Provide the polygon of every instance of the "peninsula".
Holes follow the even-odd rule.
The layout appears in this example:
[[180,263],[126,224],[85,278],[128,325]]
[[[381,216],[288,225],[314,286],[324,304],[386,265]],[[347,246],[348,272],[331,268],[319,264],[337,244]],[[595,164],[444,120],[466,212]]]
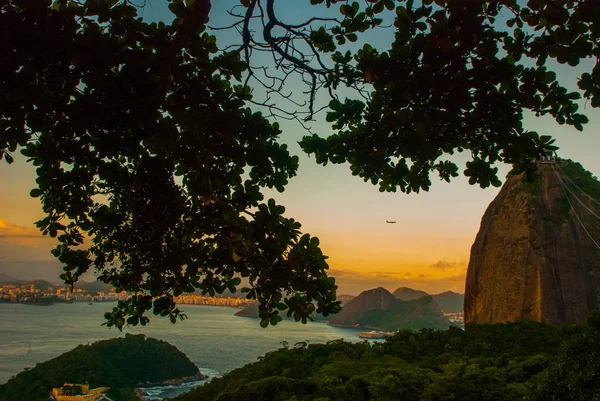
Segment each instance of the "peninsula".
[[84,383],[91,388],[109,388],[105,395],[115,401],[137,401],[136,387],[150,383],[159,383],[193,377],[197,379],[203,378],[197,367],[180,351],[169,343],[141,335],[127,335],[123,338],[118,338],[96,342],[90,345],[80,345],[56,358],[39,364],[32,369],[20,373],[0,387],[0,401],[26,400],[31,401],[47,401],[53,389],[64,387],[65,383]]

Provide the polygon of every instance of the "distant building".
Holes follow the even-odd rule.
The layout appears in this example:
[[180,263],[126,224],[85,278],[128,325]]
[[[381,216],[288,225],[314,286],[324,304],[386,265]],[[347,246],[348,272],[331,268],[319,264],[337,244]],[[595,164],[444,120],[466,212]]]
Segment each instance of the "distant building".
[[551,161],[556,161],[557,155],[556,157],[556,152],[549,150],[544,150],[544,155],[543,159],[546,161],[553,162]]
[[90,389],[88,384],[79,384],[65,383],[62,388],[52,388],[52,398],[56,401],[98,401],[107,399],[102,393],[110,389],[107,387],[101,387],[93,389]]

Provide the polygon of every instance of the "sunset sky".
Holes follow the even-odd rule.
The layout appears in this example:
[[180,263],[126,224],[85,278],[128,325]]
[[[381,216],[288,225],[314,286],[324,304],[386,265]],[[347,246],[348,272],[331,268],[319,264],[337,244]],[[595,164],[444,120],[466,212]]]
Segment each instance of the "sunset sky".
[[[338,279],[339,293],[357,294],[363,290],[381,286],[393,291],[397,287],[406,286],[434,293],[450,290],[463,292],[469,253],[485,209],[498,192],[498,188],[483,189],[469,185],[462,175],[449,184],[432,177],[434,184],[429,192],[417,194],[380,193],[377,187],[352,176],[347,165],[319,166],[299,149],[297,143],[306,132],[293,122],[280,121],[283,131],[281,142],[288,144],[292,152],[300,157],[300,169],[282,194],[267,192],[266,198],[273,197],[287,208],[286,215],[301,221],[303,231],[319,237],[324,253],[329,256],[330,274]],[[35,186],[35,170],[21,157],[12,165],[0,164],[0,272],[24,279],[41,278],[57,281],[61,270],[59,263],[49,254],[53,240],[42,237],[34,227],[34,222],[43,216],[38,200],[29,197],[29,191]],[[560,126],[551,119],[526,116],[526,128],[556,137],[560,157],[574,159],[596,175],[600,174],[599,136],[600,112],[581,101],[580,106],[591,120],[582,134],[567,126]],[[225,4],[237,4],[233,0],[214,2],[210,26],[226,25]],[[582,71],[556,66],[555,70],[569,89],[576,89],[576,78]],[[155,0],[144,12],[144,18],[170,20],[170,16],[161,8],[162,1]],[[394,33],[388,30],[373,37],[371,44],[385,48]],[[300,8],[286,10],[291,22],[307,17],[310,7]],[[313,126],[315,132],[326,137],[332,132],[321,116]],[[509,166],[499,165],[501,179],[509,171]],[[309,3],[289,0],[289,5]],[[591,62],[581,64],[583,68],[590,68]],[[386,224],[385,220],[393,220],[398,224]]]

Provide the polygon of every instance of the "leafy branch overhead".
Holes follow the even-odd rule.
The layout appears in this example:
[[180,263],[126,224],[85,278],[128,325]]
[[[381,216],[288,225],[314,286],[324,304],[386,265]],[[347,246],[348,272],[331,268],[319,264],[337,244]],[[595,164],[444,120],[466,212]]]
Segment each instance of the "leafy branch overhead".
[[[230,13],[233,25],[207,28],[211,10],[210,0],[169,0],[172,22],[146,23],[128,0],[0,0],[0,157],[11,163],[17,149],[37,167],[37,187],[30,194],[41,199],[46,216],[37,226],[60,243],[52,252],[66,268],[62,278],[70,284],[92,268],[102,281],[135,294],[107,314],[108,325],[146,324],[148,310],[176,321],[181,316],[172,297],[197,290],[210,294],[247,285],[247,297],[259,299],[262,324],[278,323],[280,309],[304,322],[315,312],[326,314],[338,311],[335,282],[326,276],[327,264],[317,239],[301,233],[299,223],[282,215],[286,209],[261,195],[265,187],[282,191],[298,169],[298,161],[278,139],[281,130],[271,117],[295,119],[306,125],[320,109],[327,109],[326,120],[332,124],[333,135],[304,137],[300,146],[320,164],[348,162],[352,173],[379,186],[381,191],[418,191],[430,188],[432,173],[449,182],[461,169],[447,156],[466,151],[471,155],[463,171],[472,184],[500,186],[495,163],[504,162],[531,173],[537,156],[554,147],[552,138],[523,129],[524,112],[546,116],[581,130],[588,119],[578,112],[578,100],[583,96],[591,107],[600,106],[600,72],[599,61],[600,9],[594,0],[531,0],[524,4],[515,0],[364,0],[301,0],[314,11],[305,22],[287,22],[279,0],[242,0]],[[548,67],[553,62],[575,66],[588,57],[594,66],[580,76],[578,92],[569,92]],[[240,43],[220,49],[212,33],[222,29],[238,29]],[[365,41],[371,29],[390,33],[392,44],[385,50]],[[305,84],[304,101],[289,89],[299,82]],[[273,61],[270,69],[261,53]]]
[[[242,55],[248,68],[244,84],[264,89],[265,97],[260,101],[256,95],[252,102],[263,107],[274,117],[296,119],[303,124],[321,110],[328,109],[326,119],[335,128],[332,135],[311,134],[300,141],[304,151],[315,155],[318,163],[349,163],[352,173],[379,186],[381,191],[411,191],[429,190],[432,172],[447,181],[458,175],[460,168],[447,157],[457,152],[469,151],[471,160],[463,168],[471,183],[484,187],[501,185],[494,164],[503,161],[531,174],[534,169],[533,161],[545,150],[554,150],[552,142],[541,140],[538,133],[526,130],[522,123],[525,111],[540,116],[550,115],[560,124],[568,124],[581,131],[589,119],[578,111],[582,94],[592,107],[600,106],[600,68],[597,60],[600,11],[594,0],[533,0],[526,3],[513,0],[427,0],[420,2],[409,0],[311,0],[314,16],[301,23],[285,21],[292,18],[276,0],[242,0],[230,13],[238,21],[229,27],[238,29],[243,43],[227,48]],[[580,75],[577,92],[567,90],[548,67],[553,62],[575,66],[591,57],[596,66]],[[377,49],[364,33],[387,30],[394,40],[389,48]],[[304,99],[286,89],[295,76],[307,85]],[[272,54],[273,65],[266,67],[260,53]],[[323,89],[326,96],[317,96]],[[281,106],[288,100],[289,108]]]
[[249,284],[247,296],[259,300],[264,322],[279,322],[278,307],[285,303],[290,314],[305,322],[315,311],[327,314],[339,310],[335,297],[335,284],[326,277],[327,264],[316,239],[300,233],[300,223],[283,216],[285,209],[271,200],[263,202],[262,188],[273,188],[281,192],[298,167],[298,158],[277,142],[280,128],[244,106],[249,91],[240,85],[232,86],[229,81],[245,69],[240,59],[217,53],[216,38],[205,32],[203,16],[188,2],[174,1],[170,7],[176,18],[171,25],[144,22],[131,4],[115,1],[89,3],[16,0],[2,5],[0,23],[2,63],[0,109],[3,150],[13,152],[18,148],[37,168],[37,187],[30,195],[40,197],[46,217],[36,224],[40,229],[60,242],[52,252],[64,266],[63,280],[71,284],[90,269],[95,269],[99,279],[134,295],[106,314],[108,326],[147,323],[146,311],[172,319],[183,318],[172,297],[197,290],[210,294],[239,289],[243,277]]
[[[523,3],[512,0],[485,1],[473,0],[381,1],[341,2],[340,13],[346,18],[339,29],[328,34],[318,31],[319,43],[328,43],[334,65],[330,83],[336,86],[342,77],[371,88],[369,100],[332,98],[326,118],[337,131],[328,137],[306,136],[301,143],[304,151],[315,155],[318,163],[349,163],[352,173],[379,186],[381,191],[427,191],[431,184],[430,175],[433,171],[446,181],[458,175],[459,167],[446,157],[456,152],[469,151],[471,158],[464,171],[472,184],[500,186],[494,163],[501,161],[515,166],[517,170],[534,171],[533,163],[545,149],[554,150],[553,141],[535,132],[525,130],[522,123],[524,112],[528,111],[538,116],[550,115],[560,124],[570,125],[581,131],[588,118],[578,112],[577,100],[584,96],[592,107],[600,107],[599,23],[600,10],[595,1],[540,0]],[[336,51],[336,44],[343,44],[344,39],[366,27],[363,21],[373,21],[376,15],[384,15],[387,9],[394,11],[395,39],[390,48],[381,52],[368,43],[356,51]],[[590,57],[596,62],[593,70],[582,74],[578,83],[580,92],[569,92],[547,66],[553,62],[573,66]]]

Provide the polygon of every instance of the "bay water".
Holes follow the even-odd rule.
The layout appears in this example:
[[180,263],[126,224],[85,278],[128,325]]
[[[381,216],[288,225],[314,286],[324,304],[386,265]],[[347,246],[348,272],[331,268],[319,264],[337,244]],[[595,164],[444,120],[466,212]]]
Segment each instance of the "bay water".
[[[261,329],[258,319],[233,316],[240,309],[195,305],[181,305],[180,309],[187,315],[188,319],[172,324],[166,319],[150,315],[151,322],[146,326],[128,327],[122,332],[102,326],[104,312],[111,310],[114,304],[108,303],[81,303],[57,304],[49,306],[37,306],[18,304],[0,304],[0,385],[27,367],[32,368],[38,363],[54,358],[82,344],[122,336],[126,333],[141,334],[167,341],[181,350],[198,366],[201,372],[211,377],[219,376],[231,370],[255,361],[267,352],[280,348],[285,340],[291,347],[298,342],[321,343],[340,338],[349,341],[361,341],[358,337],[359,330],[330,327],[324,323],[313,322],[305,324],[285,320],[276,326]],[[156,399],[179,393],[179,389],[165,388],[161,393],[160,389],[153,389]]]

